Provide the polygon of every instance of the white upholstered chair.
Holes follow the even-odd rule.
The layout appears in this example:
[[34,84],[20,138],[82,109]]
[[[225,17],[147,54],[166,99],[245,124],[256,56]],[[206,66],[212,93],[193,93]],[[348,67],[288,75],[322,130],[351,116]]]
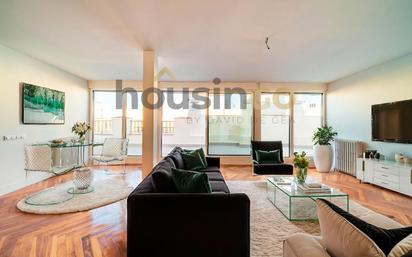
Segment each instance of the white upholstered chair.
[[122,162],[123,164],[123,174],[127,173],[125,168],[128,148],[128,145],[129,139],[117,138],[106,138],[103,144],[101,155],[93,156],[92,157],[93,160],[99,162],[97,163],[102,163],[106,164],[106,168],[105,171],[108,172],[107,165],[112,162]]
[[28,171],[45,172],[54,173],[52,167],[52,159],[51,148],[47,145],[26,145],[24,149],[25,159],[25,165],[26,177]]

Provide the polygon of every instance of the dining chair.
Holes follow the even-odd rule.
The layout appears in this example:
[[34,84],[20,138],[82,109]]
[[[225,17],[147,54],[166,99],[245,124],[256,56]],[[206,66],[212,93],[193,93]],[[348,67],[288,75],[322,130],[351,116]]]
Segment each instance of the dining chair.
[[[129,139],[119,138],[106,138],[104,142],[102,147],[102,151],[100,155],[92,156],[92,159],[97,162],[106,164],[106,168],[105,169],[106,173],[110,173],[108,171],[108,164],[114,162],[122,162],[123,164],[123,173],[121,174],[125,175],[126,173],[126,160],[127,156]],[[118,174],[112,172],[109,174]]]
[[27,145],[24,147],[25,161],[25,166],[24,168],[26,172],[26,178],[29,171],[43,172],[54,173],[52,167],[52,157],[51,148],[47,145]]

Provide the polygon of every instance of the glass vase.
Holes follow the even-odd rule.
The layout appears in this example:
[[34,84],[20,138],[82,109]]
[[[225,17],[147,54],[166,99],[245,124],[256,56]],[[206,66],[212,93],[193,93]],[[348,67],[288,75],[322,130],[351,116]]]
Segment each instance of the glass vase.
[[85,135],[79,135],[78,143],[79,142],[81,144],[83,144],[85,141]]
[[307,168],[297,168],[296,175],[295,175],[297,183],[301,184],[305,183],[307,175]]

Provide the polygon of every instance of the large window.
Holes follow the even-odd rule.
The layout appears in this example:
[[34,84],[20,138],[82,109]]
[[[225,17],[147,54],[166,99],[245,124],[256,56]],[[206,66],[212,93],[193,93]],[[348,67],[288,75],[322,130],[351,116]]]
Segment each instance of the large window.
[[[313,147],[312,138],[314,130],[323,125],[323,93],[292,93],[264,92],[260,94],[260,99],[256,99],[260,108],[260,116],[253,118],[253,93],[218,94],[203,92],[199,101],[199,94],[183,91],[164,91],[164,102],[161,112],[161,153],[164,157],[176,146],[190,149],[203,148],[211,155],[234,155],[250,155],[250,142],[253,137],[254,122],[260,123],[260,131],[254,131],[259,134],[262,141],[282,141],[284,157],[288,157],[290,153],[305,151],[309,156],[313,156]],[[102,143],[107,138],[129,138],[129,144],[128,155],[142,156],[143,110],[141,98],[143,92],[139,92],[135,95],[128,93],[123,96],[125,102],[118,108],[116,101],[117,96],[116,91],[94,90],[93,95],[93,141]],[[93,149],[93,154],[100,154],[101,148],[97,147]],[[205,101],[209,100],[207,108]]]
[[[162,156],[166,155],[176,146],[188,149],[205,148],[206,112],[205,108],[198,108],[196,104],[205,104],[196,101],[189,92],[179,92],[175,91],[171,92],[167,91],[164,94],[165,99],[162,110]],[[207,95],[205,92],[204,95],[205,99],[207,99]]]
[[312,139],[313,133],[318,127],[322,126],[323,100],[323,95],[319,93],[295,93],[294,96],[294,151],[297,152],[305,151],[309,156],[313,156],[313,146]]
[[261,141],[282,141],[283,145],[283,156],[289,156],[290,150],[289,146],[290,142],[290,97],[289,93],[261,93]]
[[[94,142],[103,143],[106,138],[114,138],[112,137],[121,138],[122,136],[122,109],[116,109],[116,91],[94,91],[93,94],[94,119],[93,134],[93,138]],[[101,154],[101,147],[93,147],[93,154]]]
[[[225,94],[210,94],[209,97],[210,101],[208,127],[208,153],[211,155],[250,155],[250,143],[252,136],[252,123],[253,115],[252,94],[233,94],[229,97],[225,97]],[[225,98],[230,98],[230,101],[227,102],[225,102]]]
[[[142,156],[142,141],[143,119],[143,107],[141,99],[142,92],[137,92],[137,99],[129,93],[126,94],[126,136],[129,140],[128,154],[133,155]],[[137,101],[134,104],[133,101]]]
[[[93,131],[93,141],[103,143],[106,138],[122,138],[126,136],[129,140],[128,155],[141,155],[142,147],[141,143],[142,139],[142,112],[143,108],[140,100],[141,98],[141,92],[137,93],[137,99],[135,99],[138,109],[131,107],[137,107],[132,105],[132,98],[130,93],[126,93],[126,100],[125,111],[126,117],[123,117],[123,107],[125,106],[120,103],[122,108],[117,109],[116,102],[116,91],[93,91],[94,122]],[[94,147],[93,154],[101,154],[101,147]]]

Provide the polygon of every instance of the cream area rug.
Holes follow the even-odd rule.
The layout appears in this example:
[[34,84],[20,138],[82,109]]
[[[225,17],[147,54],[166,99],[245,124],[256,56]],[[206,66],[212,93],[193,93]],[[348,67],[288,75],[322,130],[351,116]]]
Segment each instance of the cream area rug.
[[[70,181],[28,196],[21,200],[17,204],[17,208],[23,212],[39,214],[57,214],[77,212],[88,210],[110,204],[126,198],[130,194],[134,187],[131,185],[121,177],[113,176],[113,178],[99,179],[92,182],[93,191],[89,193],[69,195],[67,191],[73,187],[73,183]],[[51,204],[41,204],[43,203],[53,203]]]
[[[308,233],[314,235],[320,235],[320,229],[317,221],[305,221],[291,222],[282,215],[266,197],[266,181],[258,181],[254,182],[248,181],[226,181],[232,193],[246,193],[250,199],[251,203],[251,257],[281,257],[283,252],[282,248],[283,240],[297,233]],[[360,217],[376,213],[350,200],[350,212],[356,216]]]

